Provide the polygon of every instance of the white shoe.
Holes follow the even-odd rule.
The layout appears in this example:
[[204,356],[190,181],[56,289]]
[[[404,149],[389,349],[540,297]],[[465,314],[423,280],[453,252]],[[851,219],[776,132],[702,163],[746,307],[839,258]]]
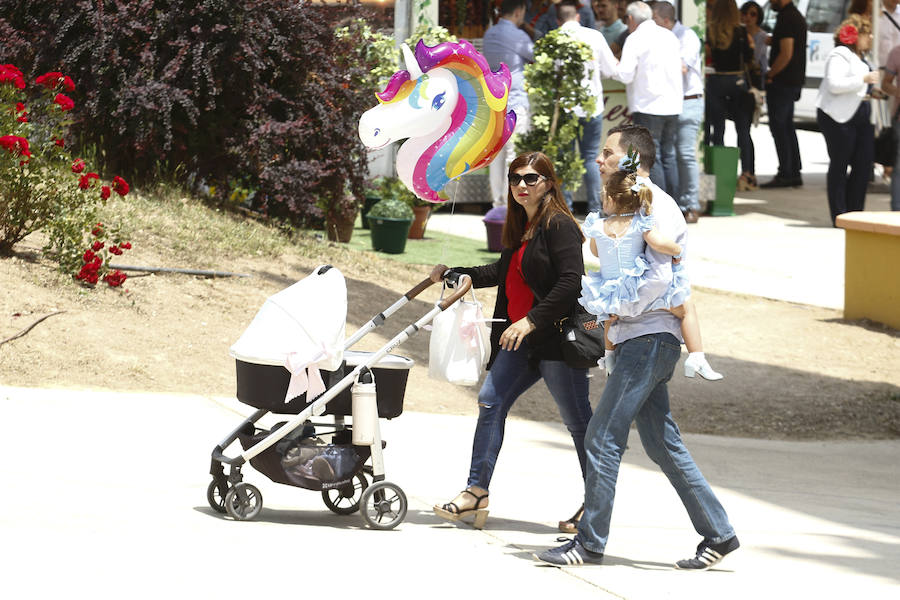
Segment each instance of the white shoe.
[[685,361],[684,366],[684,373],[686,377],[693,378],[696,373],[705,379],[711,381],[723,379],[723,375],[713,370],[702,353],[691,353]]

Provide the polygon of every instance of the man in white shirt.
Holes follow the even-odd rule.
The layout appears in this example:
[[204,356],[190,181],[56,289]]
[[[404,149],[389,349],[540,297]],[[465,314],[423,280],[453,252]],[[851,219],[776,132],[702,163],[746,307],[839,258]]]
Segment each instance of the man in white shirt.
[[657,25],[673,32],[679,41],[681,48],[683,83],[683,111],[678,117],[676,133],[676,153],[678,169],[678,188],[675,197],[688,223],[697,222],[700,212],[699,195],[699,172],[696,154],[698,132],[704,113],[704,102],[702,96],[704,87],[700,55],[701,43],[698,37],[692,30],[676,20],[675,6],[666,1],[659,1],[653,7],[653,18]]
[[646,3],[638,1],[630,3],[626,11],[626,23],[630,33],[625,42],[621,58],[614,77],[625,84],[629,111],[635,124],[643,125],[649,129],[656,145],[657,159],[651,172],[651,178],[671,196],[677,193],[676,135],[678,119],[683,107],[683,95],[681,48],[678,40],[672,32],[657,25],[652,19],[652,11]]
[[878,40],[877,44],[878,52],[877,61],[879,66],[884,66],[887,61],[888,55],[895,46],[900,45],[900,10],[900,2],[897,0],[881,0],[882,10],[879,16],[878,29]]
[[[589,212],[597,212],[601,208],[602,181],[596,159],[602,137],[603,101],[602,76],[610,76],[615,72],[616,61],[603,35],[596,29],[580,26],[578,8],[575,0],[563,0],[556,6],[560,25],[559,29],[571,37],[587,44],[593,50],[593,59],[586,67],[584,84],[596,102],[593,112],[589,115],[582,109],[576,109],[575,114],[580,118],[581,134],[578,140],[579,151],[584,163],[585,172],[584,181],[586,188]],[[571,192],[566,191],[567,202],[571,208]]]
[[489,176],[492,199],[494,206],[505,205],[508,197],[507,175],[509,166],[514,158],[514,136],[526,133],[530,127],[529,101],[524,88],[524,65],[533,61],[533,43],[528,35],[520,28],[524,20],[526,8],[526,0],[503,0],[501,7],[501,16],[497,24],[488,29],[483,38],[483,54],[494,72],[499,69],[501,63],[506,64],[511,74],[511,85],[507,103],[508,109],[515,111],[517,119],[514,133],[489,165]]

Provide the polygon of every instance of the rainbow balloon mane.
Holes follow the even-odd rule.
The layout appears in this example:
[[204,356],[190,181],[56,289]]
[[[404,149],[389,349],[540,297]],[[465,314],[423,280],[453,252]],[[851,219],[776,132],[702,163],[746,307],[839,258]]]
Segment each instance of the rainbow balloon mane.
[[[446,42],[430,48],[420,40],[415,48],[414,58],[422,74],[409,72],[411,56],[407,56],[407,70],[399,71],[393,75],[383,92],[377,94],[380,105],[369,112],[407,100],[409,106],[415,109],[440,107],[443,95],[432,105],[433,96],[429,94],[429,73],[434,74],[436,69],[447,69],[456,79],[458,95],[449,119],[449,127],[432,142],[410,146],[417,156],[411,169],[411,181],[401,173],[401,179],[420,198],[437,203],[449,199],[443,189],[449,181],[488,165],[507,141],[515,128],[516,114],[506,110],[511,78],[508,68],[503,64],[497,72],[492,72],[485,58],[465,39],[456,43]],[[415,135],[410,134],[404,148],[413,141]],[[398,152],[398,172],[400,172],[400,156]]]

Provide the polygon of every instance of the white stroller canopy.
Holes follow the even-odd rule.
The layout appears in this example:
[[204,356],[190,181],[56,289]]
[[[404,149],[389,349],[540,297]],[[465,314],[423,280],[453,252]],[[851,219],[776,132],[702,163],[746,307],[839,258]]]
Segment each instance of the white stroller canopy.
[[310,275],[287,288],[269,297],[238,341],[230,349],[230,355],[239,360],[250,363],[283,366],[290,355],[296,361],[330,371],[337,370],[343,359],[347,305],[346,281],[338,269],[332,267],[319,274],[323,267],[317,267]]

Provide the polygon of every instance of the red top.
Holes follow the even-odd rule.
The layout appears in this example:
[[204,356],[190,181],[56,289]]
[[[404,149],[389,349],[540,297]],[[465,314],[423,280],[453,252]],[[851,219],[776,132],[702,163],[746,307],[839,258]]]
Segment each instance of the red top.
[[505,288],[508,304],[508,315],[512,324],[527,316],[533,305],[534,297],[531,290],[525,281],[521,270],[522,257],[529,241],[526,240],[512,255],[506,277]]

